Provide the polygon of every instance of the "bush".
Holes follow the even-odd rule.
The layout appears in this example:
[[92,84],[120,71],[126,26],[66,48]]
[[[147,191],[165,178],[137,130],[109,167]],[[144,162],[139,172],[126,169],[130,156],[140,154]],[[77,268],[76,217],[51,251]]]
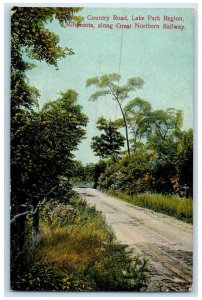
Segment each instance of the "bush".
[[57,227],[58,226],[63,227],[69,224],[72,224],[79,216],[78,212],[72,205],[59,202],[59,203],[55,200],[51,200],[53,201],[48,202],[41,212],[41,222],[45,225],[49,226],[51,228]]
[[125,245],[113,244],[106,245],[105,250],[102,255],[102,260],[99,260],[95,265],[85,271],[90,274],[94,279],[96,286],[96,291],[139,291],[146,287],[146,265],[147,261],[144,259],[142,260],[137,257],[135,259],[131,259],[132,253],[127,250]]
[[104,173],[100,176],[98,184],[103,189],[110,189],[116,191],[125,192],[131,194],[135,194],[139,192],[143,192],[147,190],[148,187],[145,183],[145,177],[148,171],[148,154],[140,152],[135,152],[137,153],[132,153],[130,157],[126,155],[119,159],[115,162],[111,161],[108,161],[108,165]]
[[83,290],[87,291],[91,291],[93,288],[93,283],[86,277],[76,274],[66,274],[62,272],[57,269],[51,268],[46,266],[41,263],[36,263],[33,267],[22,274],[19,273],[13,287],[13,290],[24,291],[83,291]]

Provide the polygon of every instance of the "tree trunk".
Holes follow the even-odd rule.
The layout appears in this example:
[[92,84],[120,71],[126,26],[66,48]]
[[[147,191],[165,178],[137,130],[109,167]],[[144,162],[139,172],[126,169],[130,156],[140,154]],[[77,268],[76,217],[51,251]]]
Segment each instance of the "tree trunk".
[[35,245],[36,241],[38,237],[39,229],[39,209],[37,207],[38,204],[38,197],[34,197],[33,200],[33,210],[35,211],[36,207],[37,209],[35,214],[33,216],[32,227],[33,231],[32,242],[33,248]]
[[116,99],[118,103],[123,117],[125,129],[126,135],[127,149],[128,154],[130,157],[130,147],[129,143],[128,130],[127,124],[124,112],[120,103],[118,99]]

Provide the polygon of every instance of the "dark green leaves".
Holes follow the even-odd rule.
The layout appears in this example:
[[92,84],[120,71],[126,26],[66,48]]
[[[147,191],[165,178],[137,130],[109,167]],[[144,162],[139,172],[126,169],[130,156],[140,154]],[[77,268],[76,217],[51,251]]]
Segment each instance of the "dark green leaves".
[[117,156],[120,152],[121,147],[124,146],[124,142],[125,138],[123,136],[118,130],[118,128],[115,122],[109,121],[108,121],[102,117],[100,117],[97,122],[97,127],[100,131],[104,132],[99,136],[93,136],[91,146],[96,155],[102,157],[100,158],[105,158],[111,156]]

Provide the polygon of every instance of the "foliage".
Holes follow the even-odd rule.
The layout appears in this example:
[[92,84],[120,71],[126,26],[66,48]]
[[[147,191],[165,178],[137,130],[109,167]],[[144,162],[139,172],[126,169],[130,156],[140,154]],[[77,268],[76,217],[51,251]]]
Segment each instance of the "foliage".
[[96,163],[91,163],[84,165],[80,162],[76,163],[71,180],[71,183],[75,186],[82,186],[80,185],[89,186],[95,188],[97,188],[100,175],[105,171],[107,165],[105,161],[106,160],[100,160]]
[[[59,44],[59,36],[49,31],[46,27],[47,24],[55,19],[59,21],[61,25],[69,20],[76,19],[79,21],[79,17],[75,16],[74,14],[80,11],[81,8],[35,7],[16,7],[16,6],[11,9],[11,112],[12,118],[18,111],[24,112],[24,108],[31,109],[37,105],[37,97],[40,95],[36,88],[30,86],[25,71],[34,67],[34,65],[27,62],[27,57],[41,61],[45,61],[50,65],[57,67],[57,61],[69,54],[73,54],[73,49],[66,47],[63,49]],[[12,123],[12,129],[17,130],[16,123]],[[19,123],[17,127],[21,124]]]
[[[39,91],[34,87],[30,86],[25,72],[35,66],[28,62],[26,58],[36,59],[57,67],[57,61],[67,55],[73,53],[72,49],[59,47],[59,37],[45,27],[53,20],[57,20],[62,24],[70,20],[80,21],[80,18],[75,16],[75,13],[79,12],[81,8],[33,7],[15,7],[11,8],[11,216],[22,213],[27,209],[31,210],[31,206],[36,204],[51,189],[59,182],[58,177],[64,173],[64,170],[70,169],[72,158],[71,151],[75,149],[84,133],[82,127],[86,122],[86,118],[79,112],[80,108],[74,104],[75,92],[70,94],[62,95],[63,100],[59,100],[52,109],[39,111],[38,104]],[[65,130],[63,129],[56,143],[56,136],[57,132],[51,132],[54,127],[58,130],[63,125],[69,127],[69,134],[71,130],[70,127],[76,125],[75,135],[78,134],[78,138],[74,139],[71,147],[69,142],[68,150],[65,154],[64,164],[61,165],[61,157],[58,156],[59,150],[64,151],[60,138],[64,139]],[[25,221],[25,216],[18,219],[11,229],[12,235],[12,240],[16,239],[16,235],[20,236],[18,248],[22,250],[24,241]],[[66,121],[64,111],[69,108],[73,115],[66,113]],[[60,125],[59,122],[59,114],[62,116]]]
[[97,188],[100,175],[105,171],[107,165],[105,161],[104,160],[100,160],[96,163],[91,163],[87,165],[86,164],[85,170],[87,175],[86,178],[87,183],[88,181],[93,182],[93,188]]
[[89,78],[86,83],[87,88],[88,87],[94,85],[99,90],[92,94],[91,95],[89,100],[94,101],[101,97],[108,95],[112,96],[112,99],[118,103],[123,118],[123,122],[125,129],[126,139],[127,145],[128,155],[130,155],[130,149],[128,133],[128,126],[127,122],[126,115],[123,108],[123,102],[124,102],[128,99],[130,94],[138,89],[142,88],[144,82],[143,82],[142,78],[138,77],[135,77],[128,79],[126,84],[121,86],[119,83],[121,77],[120,75],[116,73],[111,73],[113,74],[106,74],[100,77]]
[[149,142],[142,144],[140,148],[136,148],[136,151],[131,153],[130,157],[127,155],[123,155],[115,160],[112,158],[101,160],[95,164],[92,163],[85,166],[83,170],[85,181],[90,183],[94,182],[94,187],[100,186],[99,187],[106,190],[110,189],[114,191],[123,192],[130,195],[136,194],[142,192],[147,192],[169,194],[173,194],[187,198],[192,196],[193,190],[193,130],[191,129],[184,131],[178,131],[177,135],[171,134],[171,133],[163,140],[161,140],[153,134]]
[[132,252],[128,251],[124,245],[111,244],[107,245],[103,256],[102,257],[102,261],[98,261],[95,265],[87,269],[86,274],[90,274],[94,279],[96,286],[96,291],[137,291],[144,290],[146,286],[146,270],[147,260],[136,257],[133,259],[131,259]]
[[189,129],[189,130],[181,132],[180,136],[177,150],[178,152],[178,162],[177,160],[179,179],[179,187],[183,185],[184,186],[186,185],[189,189],[189,196],[193,195],[193,129]]
[[75,160],[74,159],[74,163],[72,171],[72,175],[71,182],[73,186],[77,185],[84,184],[86,180],[86,178],[85,167],[81,161]]
[[100,117],[97,122],[97,127],[99,130],[105,132],[98,136],[94,136],[92,139],[91,147],[97,156],[100,156],[102,159],[111,156],[117,157],[117,156],[120,152],[120,148],[125,145],[124,144],[124,138],[120,132],[118,132],[118,128],[115,122],[109,121],[102,117]]
[[48,267],[41,263],[37,263],[28,271],[19,273],[16,277],[14,285],[12,290],[19,291],[92,291],[93,288],[92,283],[86,275],[85,277],[80,274],[66,274],[61,272],[57,269]]
[[102,189],[109,189],[123,191],[130,194],[134,194],[143,191],[148,188],[146,187],[144,177],[147,173],[147,169],[149,156],[146,152],[142,152],[138,151],[140,152],[131,153],[130,157],[126,155],[116,160],[116,162],[112,161],[108,161],[107,166],[104,173],[103,172],[99,178],[98,183]]
[[173,108],[169,108],[165,110],[157,110],[152,112],[150,116],[151,130],[153,132],[150,132],[151,136],[150,139],[152,139],[154,135],[156,137],[160,140],[165,140],[170,137],[177,137],[180,132],[181,126],[182,128],[183,120],[182,112],[181,110],[177,110]]
[[[76,218],[71,219],[69,223],[58,223],[57,220],[64,217],[62,210],[65,204],[53,202],[47,204],[42,213],[41,224],[42,232],[41,230],[40,239],[35,249],[32,262],[26,266],[23,272],[16,271],[12,287],[15,290],[50,291],[128,291],[137,291],[146,287],[146,277],[147,265],[146,260],[142,260],[138,257],[132,258],[130,251],[126,249],[126,246],[117,244],[113,234],[106,225],[100,213],[96,212],[95,208],[86,206],[85,202],[81,200],[76,195],[71,198],[71,204],[77,215]],[[46,218],[47,210],[53,211],[52,220],[56,226],[50,228]],[[67,217],[69,216],[67,211]]]
[[157,136],[153,136],[148,144],[148,148],[149,147],[152,154],[152,158],[149,163],[149,171],[150,175],[154,178],[153,185],[154,190],[158,192],[179,193],[183,187],[187,189],[187,196],[192,196],[193,190],[193,130],[190,129],[186,131],[182,131],[178,132],[178,136],[171,135],[162,140]]
[[191,198],[187,199],[184,198],[182,199],[176,196],[166,195],[160,194],[140,193],[136,195],[128,195],[120,192],[108,191],[109,194],[119,198],[134,205],[151,209],[157,212],[161,212],[168,215],[172,216],[178,219],[188,223],[192,223],[193,221],[193,201]]
[[[102,188],[115,190],[131,194],[147,191],[161,193],[174,193],[179,195],[188,197],[192,196],[193,190],[193,130],[190,129],[182,131],[183,118],[181,110],[169,108],[165,110],[159,110],[153,111],[149,102],[139,98],[135,98],[124,107],[125,114],[131,134],[133,143],[133,150],[130,156],[124,155],[115,162],[110,161],[106,161],[106,166],[105,170],[101,175],[99,179],[99,184]],[[123,124],[123,120],[117,120],[116,123]]]
[[[126,117],[129,129],[132,136],[131,143],[132,141],[133,148],[132,146],[133,151],[135,151],[141,146],[141,142],[146,136],[150,130],[150,123],[151,109],[151,105],[149,102],[142,99],[138,97],[136,97],[136,98],[130,101],[125,105],[124,110]],[[117,121],[121,124],[121,119]]]
[[[70,180],[73,164],[73,156],[72,152],[77,149],[77,146],[85,133],[84,128],[87,122],[87,117],[81,111],[81,107],[76,104],[77,95],[73,90],[69,90],[65,93],[61,94],[60,98],[54,102],[48,103],[38,112],[34,112],[25,122],[24,126],[21,126],[13,136],[12,143],[12,160],[11,169],[12,173],[11,182],[12,186],[11,195],[11,216],[24,212],[27,210],[33,210],[48,193],[50,198],[56,195],[60,197],[65,194],[67,195],[71,187]],[[24,251],[25,235],[26,228],[25,223],[26,216],[22,216],[11,226],[12,261],[15,261],[15,257],[18,257],[18,253]],[[33,229],[38,233],[38,212],[33,218]],[[61,176],[66,176],[65,191],[61,185]]]
[[59,226],[64,227],[75,222],[75,221],[79,216],[79,214],[76,209],[74,209],[72,205],[62,202],[62,203],[57,200],[50,200],[42,210],[40,214],[41,216],[41,223],[45,226],[50,227],[48,228],[53,229]]
[[[81,107],[76,104],[77,94],[74,90],[69,90],[65,93],[61,93],[61,97],[57,100],[52,102],[46,103],[42,109],[38,112],[33,113],[27,121],[20,128],[13,137],[13,143],[12,145],[15,149],[12,154],[12,199],[21,202],[18,204],[29,201],[34,195],[39,197],[39,199],[53,187],[59,183],[61,175],[69,178],[71,174],[71,169],[73,164],[72,160],[73,156],[72,151],[74,151],[85,133],[84,128],[87,122],[87,117],[81,111]],[[16,196],[21,195],[20,199]],[[19,166],[19,161],[22,164]]]
[[80,19],[74,15],[82,9],[80,8],[66,7],[18,7],[14,6],[11,11],[11,24],[12,38],[11,42],[12,46],[12,65],[17,69],[25,69],[27,65],[23,62],[22,57],[23,49],[30,56],[40,61],[43,60],[47,62],[48,64],[57,66],[57,59],[62,58],[67,54],[72,54],[72,49],[66,47],[64,49],[58,45],[59,43],[59,37],[50,31],[46,28],[46,24],[53,21],[54,18],[59,21],[61,25],[70,20],[79,21]]

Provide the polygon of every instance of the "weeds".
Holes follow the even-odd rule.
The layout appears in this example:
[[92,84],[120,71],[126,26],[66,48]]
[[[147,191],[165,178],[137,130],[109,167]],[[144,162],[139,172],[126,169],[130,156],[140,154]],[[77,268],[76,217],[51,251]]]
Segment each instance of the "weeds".
[[132,196],[122,193],[118,192],[114,192],[108,191],[107,193],[134,205],[151,209],[157,212],[161,212],[174,217],[188,223],[192,223],[193,221],[193,201],[191,198],[187,199],[179,198],[176,196],[170,196],[159,194],[153,194],[145,193],[139,194]]
[[24,273],[18,274],[13,285],[14,290],[59,291],[137,291],[146,289],[146,276],[147,264],[146,260],[138,258],[132,258],[131,252],[123,245],[118,245],[112,232],[106,225],[100,212],[96,212],[95,208],[86,207],[86,203],[75,194],[71,199],[70,204],[66,205],[62,203],[53,202],[47,203],[41,214],[40,223],[41,233],[37,245],[32,254],[33,262],[25,268]]

